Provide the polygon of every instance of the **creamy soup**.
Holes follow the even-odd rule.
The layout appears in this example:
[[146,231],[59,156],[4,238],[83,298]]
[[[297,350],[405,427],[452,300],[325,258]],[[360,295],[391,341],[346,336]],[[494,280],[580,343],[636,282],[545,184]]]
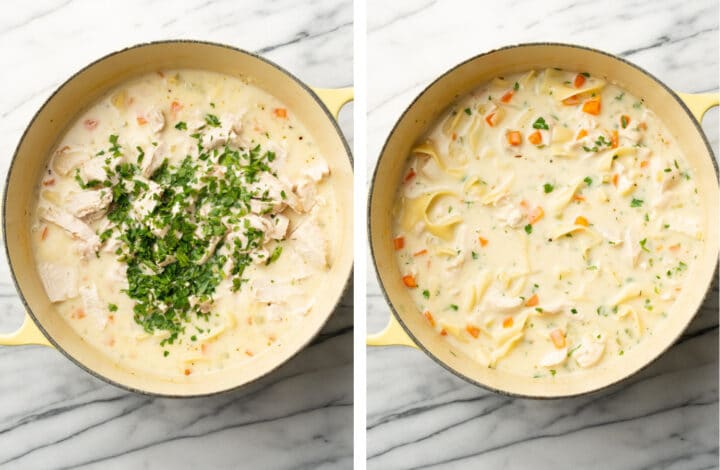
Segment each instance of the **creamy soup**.
[[308,317],[315,314],[314,305],[328,279],[339,231],[332,172],[310,135],[293,113],[274,97],[239,78],[198,70],[168,70],[139,77],[113,90],[78,117],[60,140],[38,185],[32,228],[32,243],[38,270],[54,310],[86,341],[122,366],[168,378],[210,373],[233,367],[251,367],[254,359],[273,348],[280,348]]
[[592,373],[593,368],[610,367],[643,347],[669,316],[703,244],[703,203],[695,185],[693,171],[667,127],[639,99],[618,86],[588,74],[552,69],[497,78],[483,85],[451,106],[411,151],[395,203],[394,243],[402,280],[427,322],[454,347],[485,366],[539,379],[570,374]]

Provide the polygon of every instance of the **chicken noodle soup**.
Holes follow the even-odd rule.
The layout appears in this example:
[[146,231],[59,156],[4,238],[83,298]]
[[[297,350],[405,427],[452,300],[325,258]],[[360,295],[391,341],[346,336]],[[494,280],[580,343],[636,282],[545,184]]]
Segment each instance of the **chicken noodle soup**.
[[643,101],[614,84],[588,74],[552,69],[496,78],[455,102],[412,150],[395,202],[394,244],[403,282],[427,322],[455,348],[487,367],[542,380],[569,374],[590,373],[594,367],[611,367],[644,346],[671,313],[703,244],[703,202],[693,181],[693,173],[671,133]]
[[32,241],[38,270],[53,308],[88,342],[121,365],[169,379],[234,367],[251,366],[253,359],[272,348],[280,348],[313,310],[334,258],[339,230],[331,169],[301,122],[274,97],[238,78],[199,70],[176,70],[145,75],[118,87],[83,113],[60,140],[38,185],[32,232]]

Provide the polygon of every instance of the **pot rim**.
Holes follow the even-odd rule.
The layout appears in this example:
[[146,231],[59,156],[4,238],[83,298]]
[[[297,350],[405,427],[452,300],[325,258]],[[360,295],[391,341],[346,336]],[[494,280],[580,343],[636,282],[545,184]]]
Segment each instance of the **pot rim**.
[[[52,345],[57,350],[76,365],[89,374],[109,384],[130,392],[148,396],[163,398],[196,398],[213,396],[229,393],[250,385],[269,375],[294,358],[302,351],[306,349],[319,334],[339,305],[352,277],[353,269],[352,265],[348,272],[335,304],[317,330],[304,341],[301,346],[282,362],[276,364],[251,380],[225,389],[205,393],[185,394],[159,393],[136,388],[113,380],[86,366],[65,350],[54,337],[47,332],[30,307],[18,282],[10,257],[7,241],[6,215],[8,204],[9,180],[17,160],[19,150],[28,132],[41,113],[60,91],[82,73],[105,60],[128,51],[148,47],[173,44],[177,45],[196,44],[222,48],[249,56],[275,68],[300,86],[318,105],[330,122],[341,141],[352,170],[354,160],[349,145],[336,120],[316,93],[311,87],[284,68],[272,61],[260,55],[238,47],[211,41],[187,39],[166,39],[138,43],[106,54],[84,66],[61,83],[48,97],[33,115],[17,143],[6,176],[2,199],[2,233],[6,260],[9,267],[12,280],[26,313]],[[177,383],[179,387],[185,384]]]
[[[679,330],[671,342],[651,360],[635,370],[630,374],[589,391],[548,396],[532,395],[497,389],[474,379],[453,368],[436,356],[412,333],[395,308],[381,279],[372,238],[372,226],[371,207],[380,160],[385,153],[387,147],[399,124],[406,118],[408,113],[418,100],[448,75],[464,65],[489,55],[517,48],[547,46],[573,48],[600,55],[619,61],[641,72],[666,91],[684,110],[686,118],[691,120],[702,139],[717,177],[719,173],[718,161],[713,157],[713,152],[700,123],[694,117],[687,106],[674,90],[645,69],[619,56],[591,47],[568,43],[554,42],[528,42],[504,46],[475,55],[456,64],[439,75],[420,91],[405,108],[391,129],[381,149],[373,171],[368,193],[366,209],[368,215],[367,224],[367,235],[376,279],[386,303],[390,308],[391,313],[414,344],[436,363],[456,376],[473,385],[504,396],[528,399],[551,400],[591,395],[604,391],[636,375],[654,363],[674,346],[696,316],[704,302],[703,300],[683,328]],[[707,298],[712,286],[712,280],[718,275],[717,259],[714,274],[708,284],[703,299]]]

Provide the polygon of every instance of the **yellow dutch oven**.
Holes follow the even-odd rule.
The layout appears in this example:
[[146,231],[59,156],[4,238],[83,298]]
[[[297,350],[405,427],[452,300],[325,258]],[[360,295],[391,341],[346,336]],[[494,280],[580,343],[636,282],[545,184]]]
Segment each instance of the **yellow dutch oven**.
[[[503,394],[533,398],[554,398],[574,396],[599,390],[623,380],[649,364],[671,346],[682,333],[697,312],[712,281],[718,256],[718,226],[719,196],[716,161],[698,122],[710,107],[718,105],[720,94],[694,94],[676,93],[646,71],[620,58],[604,52],[580,46],[551,43],[534,43],[507,47],[476,56],[452,68],[427,87],[408,107],[394,126],[381,152],[372,180],[368,203],[368,226],[371,251],[379,283],[392,312],[389,323],[383,331],[368,338],[367,344],[371,346],[403,345],[419,348],[446,369],[469,382]],[[612,368],[598,368],[597,374],[577,380],[572,376],[555,378],[552,382],[538,381],[481,366],[442,338],[424,319],[402,283],[392,241],[393,205],[404,164],[412,146],[455,99],[494,77],[548,67],[587,71],[593,75],[605,77],[645,100],[647,107],[655,112],[670,127],[694,170],[696,182],[705,202],[706,238],[702,254],[691,268],[690,278],[662,328],[655,332],[652,338],[620,362],[614,363]]]
[[352,89],[312,89],[280,67],[261,57],[229,46],[199,41],[162,41],[139,45],[105,56],[76,73],[56,90],[33,118],[17,146],[7,178],[3,200],[2,223],[7,257],[14,282],[28,313],[22,325],[15,333],[0,336],[0,345],[19,345],[36,344],[54,347],[86,371],[112,384],[135,392],[174,397],[202,396],[230,390],[251,382],[271,372],[296,354],[316,336],[333,312],[349,279],[352,267],[352,211],[348,209],[338,214],[345,231],[334,257],[332,282],[325,286],[324,297],[317,299],[315,314],[309,317],[284,347],[271,350],[257,357],[250,367],[172,381],[137,372],[115,363],[85,342],[62,318],[54,313],[38,275],[30,241],[30,209],[34,203],[34,189],[54,144],[79,113],[115,86],[138,75],[167,68],[190,68],[218,72],[242,78],[283,101],[310,131],[333,171],[339,208],[353,208],[353,184],[351,152],[336,122],[340,108],[352,99]]

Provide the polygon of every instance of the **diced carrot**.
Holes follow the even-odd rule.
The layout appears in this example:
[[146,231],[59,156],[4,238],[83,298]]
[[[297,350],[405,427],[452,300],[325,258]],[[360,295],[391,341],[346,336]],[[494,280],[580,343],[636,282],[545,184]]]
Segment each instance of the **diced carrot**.
[[559,349],[565,347],[566,343],[565,335],[563,333],[560,329],[555,329],[550,333],[550,337],[555,347]]
[[582,202],[586,200],[586,199],[583,195],[577,194],[573,194],[572,199],[577,202]]
[[505,318],[502,323],[503,328],[509,328],[513,326],[514,322],[514,321],[513,317],[509,316]]
[[81,319],[85,317],[86,316],[85,312],[82,308],[78,308],[77,312],[76,310],[77,318]]
[[669,247],[669,250],[675,252],[679,251],[681,247],[680,243],[673,245]]
[[640,162],[640,166],[641,168],[645,168],[649,165],[649,161],[648,160],[644,160]]
[[447,332],[445,328],[444,328],[440,331],[440,335],[443,336],[447,336]]
[[432,327],[435,327],[436,324],[432,314],[428,311],[425,311],[424,314],[425,317],[429,323]]
[[519,131],[509,131],[506,135],[508,142],[511,146],[519,146],[521,143],[521,135]]
[[513,91],[507,91],[500,99],[502,103],[509,103],[511,100],[513,96]]
[[457,135],[454,131],[451,136],[451,138],[454,142],[457,138]]
[[620,122],[622,128],[625,129],[630,124],[631,120],[629,116],[627,115],[621,115]]
[[423,249],[413,253],[414,258],[415,257],[424,255],[428,253],[427,249]]
[[466,327],[466,331],[474,338],[478,338],[480,333],[480,329],[477,327],[473,325],[468,324]]
[[584,102],[582,109],[583,112],[593,115],[599,115],[601,110],[601,102],[599,98],[594,98]]
[[575,95],[562,100],[563,105],[569,106],[576,105],[580,103],[580,99],[578,95]]
[[417,286],[416,280],[414,276],[412,275],[406,275],[402,277],[402,280],[405,286],[409,288],[416,288]]
[[586,227],[590,226],[589,225],[589,223],[587,219],[583,216],[578,216],[575,220],[575,225],[580,225]]
[[529,204],[525,199],[521,200],[519,204],[520,204],[521,208],[526,212],[529,208]]
[[619,178],[618,174],[613,174],[612,179],[612,184],[617,187],[618,183],[618,178]]
[[542,207],[538,206],[537,205],[529,214],[529,220],[530,224],[534,224],[540,220],[544,217],[544,211]]
[[142,116],[138,116],[136,119],[138,124],[140,125],[144,125],[147,124],[147,120],[143,117]]
[[111,338],[107,340],[106,344],[111,347],[113,347],[115,344],[115,339],[113,338]]
[[611,133],[611,148],[617,148],[619,145],[619,138],[618,131],[614,129]]
[[249,350],[246,350],[245,353],[247,356],[252,357],[254,356],[253,352]]
[[488,240],[482,237],[479,237],[479,242],[482,247],[484,247],[488,244]]
[[403,248],[404,248],[404,237],[400,236],[401,237],[396,237],[393,241],[395,250],[399,250]]
[[84,122],[84,127],[88,130],[93,130],[97,127],[98,123],[98,121],[94,119],[86,119]]
[[201,346],[201,352],[202,354],[206,354],[207,352],[207,345],[206,343],[202,343]]
[[540,132],[539,131],[535,131],[528,136],[528,141],[534,145],[540,145],[542,142],[542,136]]
[[188,376],[189,375],[191,374],[191,370],[189,369],[185,369],[184,371],[184,375]]
[[494,127],[496,123],[496,121],[495,116],[496,118],[496,113],[493,112],[493,113],[488,114],[485,118],[485,120],[489,126]]
[[530,298],[529,297],[525,303],[525,306],[529,307],[533,307],[538,305],[539,303],[539,298],[537,294],[533,294]]
[[577,74],[575,78],[573,83],[575,88],[579,88],[583,86],[584,85],[586,81],[586,77],[585,76],[581,74]]
[[108,314],[108,318],[107,316],[109,322],[114,322],[115,317],[113,316],[115,315],[111,314],[109,316]]
[[47,238],[49,230],[49,227],[46,225],[43,229],[41,233],[41,240],[43,240],[43,241]]
[[177,101],[173,101],[171,104],[171,111],[174,113],[176,113],[182,109],[184,107]]
[[647,124],[644,122],[640,122],[638,125],[638,129],[645,130],[647,130]]
[[576,137],[576,141],[581,139],[588,135],[588,131],[584,129],[581,129],[578,133]]
[[287,116],[287,110],[284,108],[275,108],[273,111],[276,117],[281,118],[286,118]]
[[50,186],[54,185],[55,181],[55,179],[53,178],[51,178],[42,182],[43,186]]
[[250,316],[248,316],[247,320],[247,324],[249,325],[253,325],[253,318],[251,314]]
[[416,174],[413,168],[411,168],[404,178],[404,181],[407,182],[413,179],[416,175]]

